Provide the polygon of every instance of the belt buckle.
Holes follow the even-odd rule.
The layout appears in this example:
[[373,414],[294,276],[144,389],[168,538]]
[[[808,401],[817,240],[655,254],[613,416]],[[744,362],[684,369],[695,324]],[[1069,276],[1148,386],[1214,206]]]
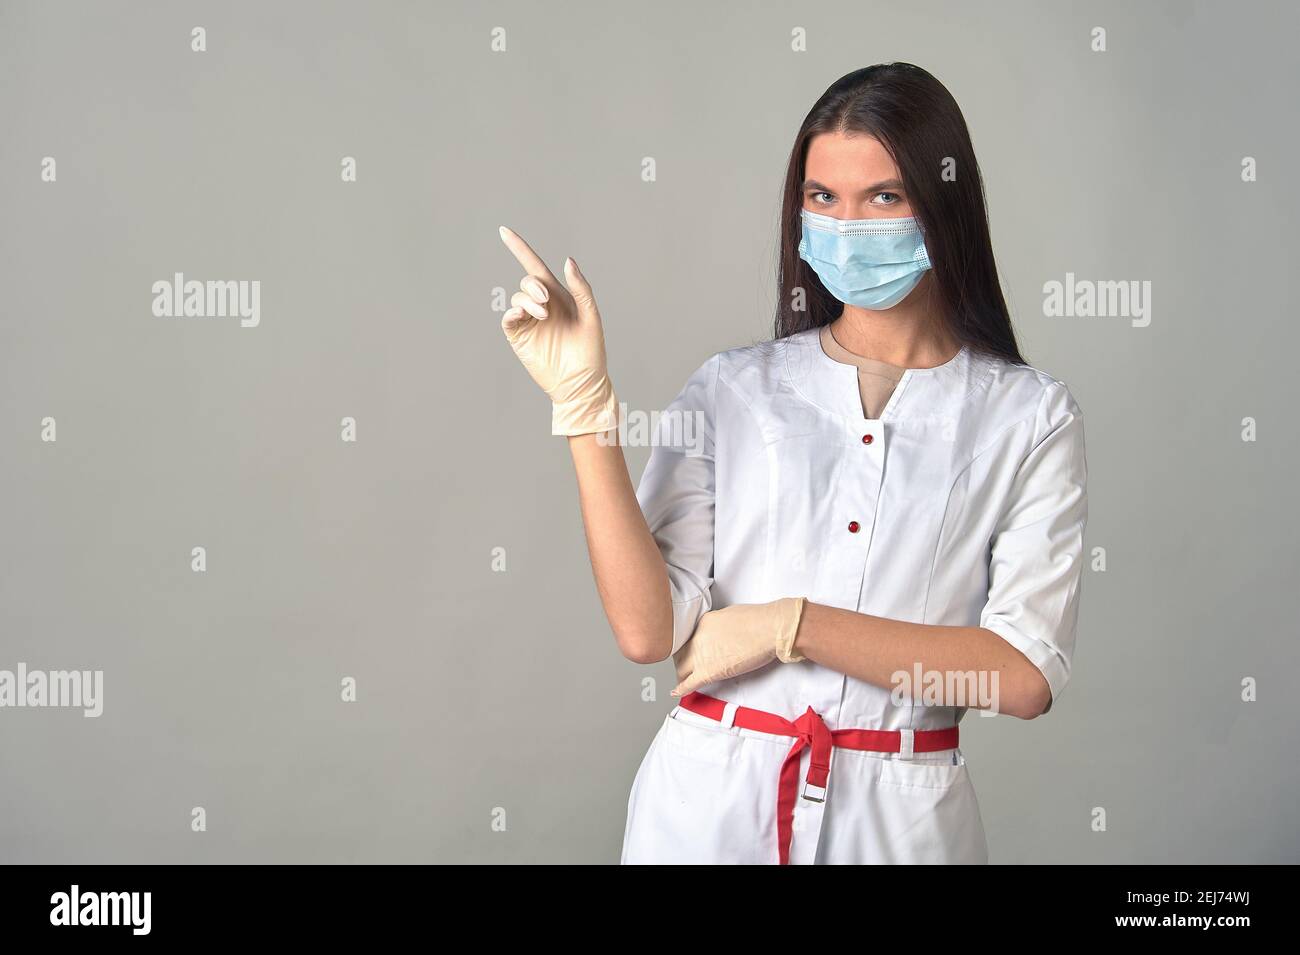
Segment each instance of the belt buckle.
[[[826,787],[815,786],[806,780],[801,794],[802,798],[811,802],[820,803],[824,803],[826,796]],[[809,788],[820,792],[820,797],[809,795]]]

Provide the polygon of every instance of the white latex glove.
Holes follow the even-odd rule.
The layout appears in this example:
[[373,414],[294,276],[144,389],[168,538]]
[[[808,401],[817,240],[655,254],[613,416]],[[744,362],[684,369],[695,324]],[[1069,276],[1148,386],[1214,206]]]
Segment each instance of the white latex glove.
[[705,613],[688,641],[674,656],[679,684],[672,692],[672,696],[684,696],[700,687],[755,670],[777,660],[788,663],[806,659],[795,646],[806,597],[781,599],[765,604],[739,604]]
[[525,240],[505,226],[499,227],[502,240],[527,273],[502,320],[503,331],[521,362],[553,402],[552,434],[576,435],[609,431],[618,427],[618,402],[607,374],[603,327],[590,287],[571,258],[565,259],[566,290]]

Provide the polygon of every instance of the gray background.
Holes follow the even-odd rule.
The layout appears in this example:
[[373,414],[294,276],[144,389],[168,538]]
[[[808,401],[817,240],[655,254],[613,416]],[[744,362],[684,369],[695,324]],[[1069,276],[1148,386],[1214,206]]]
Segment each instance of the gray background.
[[[1108,570],[1088,573],[1071,684],[1043,720],[967,717],[963,738],[995,862],[1298,861],[1296,651],[1296,314],[1288,290],[1297,257],[1295,13],[1279,3],[851,3],[152,3],[0,4],[0,441],[0,668],[104,669],[105,714],[96,721],[75,710],[0,709],[0,860],[11,862],[617,861],[632,775],[671,701],[672,663],[640,668],[619,656],[591,582],[566,444],[549,434],[549,406],[504,343],[491,294],[515,291],[521,273],[495,231],[504,222],[530,240],[556,271],[571,253],[595,287],[619,395],[638,409],[662,408],[707,355],[769,334],[781,175],[799,121],[826,86],[851,69],[896,58],[924,65],[953,91],[970,124],[986,182],[998,260],[1025,355],[1070,386],[1086,415],[1090,474],[1089,548],[1105,547]],[[262,325],[153,317],[151,284],[178,271],[190,278],[262,281]],[[1081,278],[1152,281],[1152,323],[1042,316],[1042,284],[1070,271]],[[1239,702],[1242,677],[1259,679],[1259,703]],[[340,158],[357,157],[359,182],[340,183]],[[1109,52],[1090,52],[1091,27],[1107,27]],[[1241,157],[1258,158],[1259,182],[1241,183]],[[340,442],[339,420],[357,417],[359,442]],[[44,416],[58,418],[57,445],[38,440]],[[58,183],[40,182],[41,157],[58,159]],[[342,677],[358,679],[359,702],[339,701]],[[208,52],[190,52],[192,26],[207,27]],[[194,545],[208,548],[208,572],[190,572]],[[809,52],[790,52],[793,27],[809,31]],[[190,832],[191,807],[207,809],[208,831]],[[506,28],[508,52],[490,52],[491,28]],[[1108,832],[1090,831],[1092,807],[1107,809]],[[658,181],[641,182],[641,157],[657,159]],[[491,572],[491,548],[506,548],[508,572]],[[1259,441],[1239,439],[1245,416],[1258,419]],[[641,680],[654,676],[659,700],[643,702]],[[506,809],[508,831],[491,830],[493,807]],[[635,479],[648,452],[628,453]]]

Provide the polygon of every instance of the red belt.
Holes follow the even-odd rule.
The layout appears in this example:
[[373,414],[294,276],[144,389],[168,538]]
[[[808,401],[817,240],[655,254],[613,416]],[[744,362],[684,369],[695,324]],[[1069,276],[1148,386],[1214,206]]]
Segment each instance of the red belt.
[[[736,708],[733,725],[760,732],[795,737],[795,741],[782,765],[778,789],[777,828],[780,865],[788,865],[795,803],[799,795],[798,774],[801,751],[811,746],[810,765],[802,796],[813,802],[825,802],[832,747],[838,747],[863,751],[902,752],[903,730],[847,729],[829,730],[811,706],[794,722],[772,713],[741,706]],[[913,731],[913,753],[932,752],[958,747],[958,726],[943,729]],[[720,721],[724,719],[727,702],[695,691],[680,699],[680,705],[693,712]],[[821,792],[810,796],[810,788]]]

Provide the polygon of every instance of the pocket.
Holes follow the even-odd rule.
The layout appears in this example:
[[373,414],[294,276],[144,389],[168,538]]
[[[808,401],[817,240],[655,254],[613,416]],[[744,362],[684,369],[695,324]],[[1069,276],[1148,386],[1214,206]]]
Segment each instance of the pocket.
[[664,743],[673,753],[682,757],[718,765],[728,765],[735,761],[742,742],[740,735],[732,730],[724,727],[716,721],[684,709],[679,708],[670,713],[664,725]]
[[915,788],[935,790],[948,789],[964,778],[969,779],[964,756],[956,749],[951,760],[929,762],[919,760],[883,759],[878,780],[879,784],[903,788]]
[[744,739],[717,724],[705,726],[700,715],[683,711],[667,716],[639,771],[629,801],[621,861],[625,864],[763,864],[777,862],[775,815],[777,768],[742,760]]
[[956,762],[929,763],[892,759],[882,761],[875,787],[876,848],[882,861],[907,864],[987,864],[987,843],[976,797],[964,756],[958,750]]

